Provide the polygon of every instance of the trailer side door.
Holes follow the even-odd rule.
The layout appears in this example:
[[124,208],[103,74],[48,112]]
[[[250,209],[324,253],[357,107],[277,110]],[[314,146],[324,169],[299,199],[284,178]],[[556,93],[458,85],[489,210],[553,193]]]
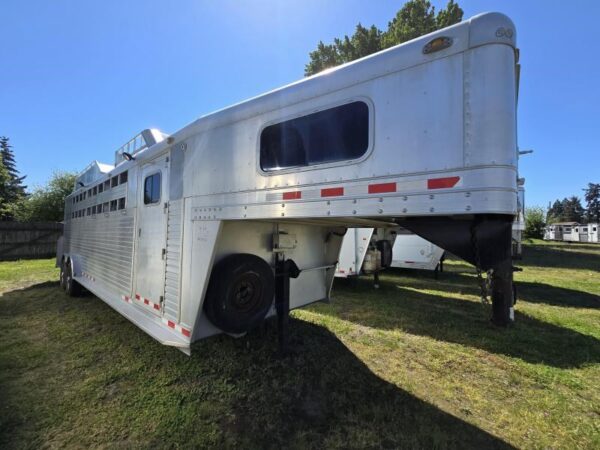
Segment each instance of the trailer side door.
[[168,191],[169,161],[168,155],[163,155],[142,166],[138,182],[138,223],[136,262],[136,287],[134,295],[135,303],[144,309],[158,315],[162,315],[162,307],[164,292],[165,250],[166,244]]

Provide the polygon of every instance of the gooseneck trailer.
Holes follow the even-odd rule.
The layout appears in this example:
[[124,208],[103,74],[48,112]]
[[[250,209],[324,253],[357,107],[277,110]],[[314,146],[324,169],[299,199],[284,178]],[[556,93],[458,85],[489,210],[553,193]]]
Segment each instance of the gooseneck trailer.
[[508,325],[512,303],[511,227],[517,208],[517,139],[516,115],[519,66],[514,24],[503,14],[488,13],[202,117],[169,136],[147,129],[117,152],[114,166],[93,163],[78,177],[74,191],[66,200],[64,236],[57,257],[63,286],[74,296],[83,286],[157,340],[189,353],[193,341],[221,332],[237,335],[246,332],[268,317],[277,313],[283,340],[289,309],[328,299],[343,238],[348,227],[390,228],[400,225],[487,271],[492,268],[493,323]]

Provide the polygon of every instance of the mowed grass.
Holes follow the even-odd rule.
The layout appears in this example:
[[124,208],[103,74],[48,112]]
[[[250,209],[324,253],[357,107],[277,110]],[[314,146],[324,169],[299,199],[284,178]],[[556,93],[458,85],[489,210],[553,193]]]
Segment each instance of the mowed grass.
[[375,291],[369,278],[356,281],[336,280],[331,304],[318,304],[294,312],[291,327],[293,355],[283,359],[276,357],[276,329],[272,322],[240,339],[218,336],[195,343],[192,358],[158,344],[94,296],[71,299],[60,290],[52,260],[0,263],[0,392],[0,448],[91,447],[350,448],[600,448],[600,246],[534,242],[524,246],[523,272],[515,274],[520,286],[515,325],[505,330],[489,325],[489,308],[479,303],[474,269],[454,259],[446,264],[447,271],[436,281],[429,272],[390,270],[381,277],[381,288]]

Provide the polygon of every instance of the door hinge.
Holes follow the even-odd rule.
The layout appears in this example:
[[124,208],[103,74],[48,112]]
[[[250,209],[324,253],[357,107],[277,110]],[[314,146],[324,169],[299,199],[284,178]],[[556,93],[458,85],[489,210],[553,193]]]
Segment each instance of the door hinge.
[[164,212],[166,213],[168,209],[168,202],[165,202],[164,205]]
[[166,253],[166,249],[164,247],[162,250],[162,258],[164,261]]
[[141,237],[141,228],[138,228],[138,237]]

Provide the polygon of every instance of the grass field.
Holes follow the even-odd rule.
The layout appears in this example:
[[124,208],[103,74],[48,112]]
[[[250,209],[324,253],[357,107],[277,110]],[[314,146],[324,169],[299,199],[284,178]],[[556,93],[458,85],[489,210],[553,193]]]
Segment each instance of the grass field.
[[382,276],[382,288],[374,291],[369,280],[335,283],[332,304],[319,304],[294,312],[291,326],[294,355],[284,359],[275,358],[276,332],[272,322],[241,339],[219,336],[195,343],[192,358],[158,344],[95,297],[69,298],[60,290],[52,260],[0,263],[0,418],[0,448],[79,447],[115,447],[324,448],[600,448],[600,246],[535,242],[524,246],[523,272],[516,274],[520,289],[515,326],[501,330],[489,325],[489,308],[479,304],[474,269],[458,261],[448,261],[447,270],[437,281],[428,273],[392,270]]

